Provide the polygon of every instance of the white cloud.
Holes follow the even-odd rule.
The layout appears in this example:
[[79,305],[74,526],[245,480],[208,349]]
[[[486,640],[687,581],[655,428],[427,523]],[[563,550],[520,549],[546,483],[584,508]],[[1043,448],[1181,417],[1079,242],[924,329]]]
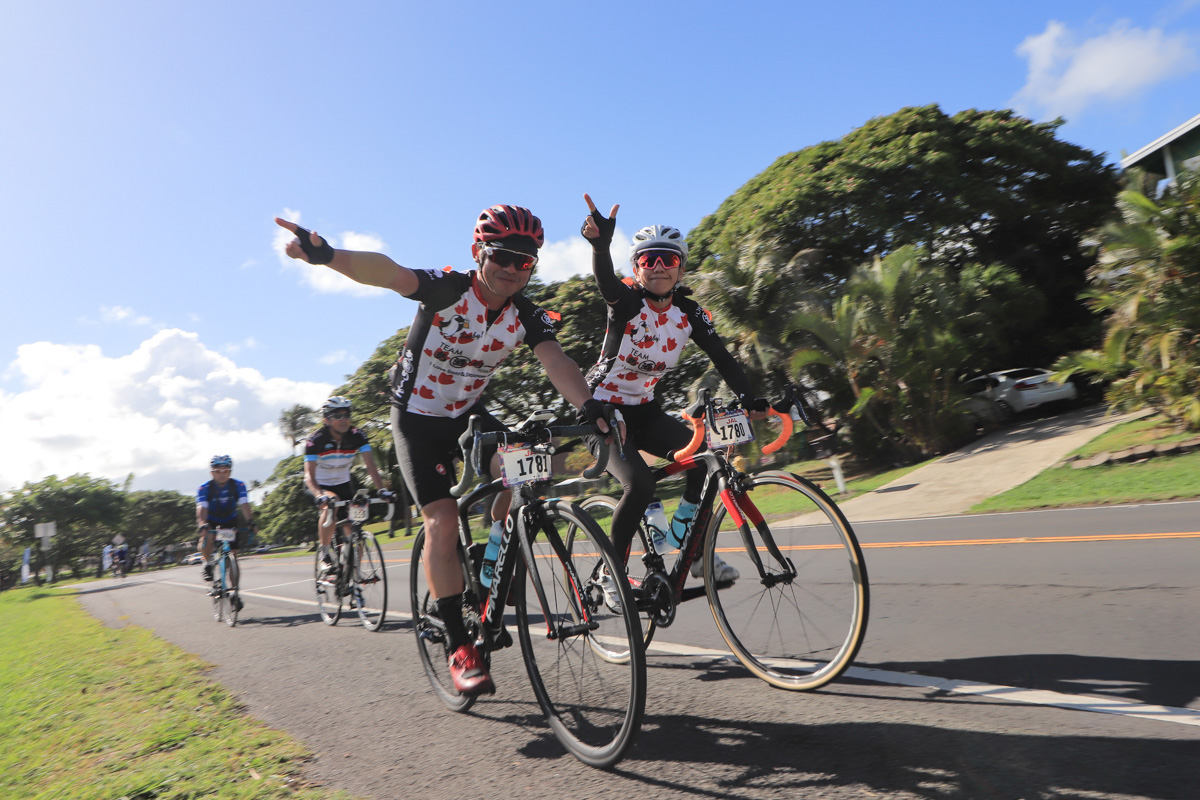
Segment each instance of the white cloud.
[[329,365],[334,365],[344,363],[355,363],[350,353],[345,350],[336,350],[318,359],[318,363]]
[[[302,282],[321,293],[337,293],[364,296],[386,294],[389,290],[358,283],[326,266],[312,265],[300,260],[290,258],[285,252],[286,244],[296,237],[284,228],[277,226],[273,241],[273,248],[285,270],[298,274]],[[363,250],[385,253],[387,248],[383,240],[377,236],[349,231],[338,234],[320,233],[336,248],[342,249]],[[285,208],[279,217],[302,225],[300,212]]]
[[254,369],[245,368],[202,344],[196,334],[176,329],[159,330],[128,355],[106,357],[96,345],[77,346],[40,342],[20,346],[6,373],[22,382],[22,389],[9,393],[0,392],[0,425],[8,451],[21,456],[0,461],[0,491],[54,474],[65,476],[81,472],[118,481],[134,472],[136,488],[192,489],[206,478],[208,459],[215,453],[233,454],[238,477],[263,479],[274,463],[290,453],[278,427],[279,411],[296,403],[318,406],[333,388],[328,384],[267,377]]
[[155,321],[149,317],[137,313],[131,308],[120,306],[102,306],[98,318],[84,317],[80,319],[81,323],[88,325],[111,325],[116,324],[134,327],[150,327],[158,330],[166,326],[162,323]]
[[[566,240],[546,243],[539,252],[539,260],[536,273],[539,279],[545,283],[562,281],[574,275],[590,275],[592,250],[590,244],[579,235]],[[615,231],[610,251],[615,266],[618,272],[628,272],[628,255],[632,239],[624,234],[619,227]]]
[[1016,49],[1017,54],[1027,59],[1029,66],[1026,84],[1011,101],[1025,115],[1042,117],[1075,116],[1094,103],[1126,100],[1166,80],[1193,71],[1200,63],[1194,45],[1186,34],[1167,34],[1161,28],[1146,29],[1132,28],[1126,20],[1116,23],[1106,33],[1082,40],[1062,23],[1052,20],[1042,33],[1026,38]]

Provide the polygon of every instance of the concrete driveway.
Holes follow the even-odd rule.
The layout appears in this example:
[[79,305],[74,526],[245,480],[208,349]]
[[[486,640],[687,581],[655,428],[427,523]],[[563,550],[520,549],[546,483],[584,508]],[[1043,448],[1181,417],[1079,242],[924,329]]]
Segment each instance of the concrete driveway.
[[1146,412],[1107,417],[1105,406],[1092,406],[1023,422],[994,432],[965,447],[916,470],[874,491],[839,504],[851,522],[951,515],[962,513],[981,501],[1021,484],[1063,459],[1073,451],[1114,425],[1139,416]]

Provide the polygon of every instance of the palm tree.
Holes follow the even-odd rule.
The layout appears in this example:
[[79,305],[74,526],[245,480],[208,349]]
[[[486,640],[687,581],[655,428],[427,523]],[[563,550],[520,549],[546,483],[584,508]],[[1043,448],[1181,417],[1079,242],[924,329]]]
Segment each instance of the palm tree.
[[[779,240],[752,236],[745,240],[735,259],[708,260],[705,271],[689,275],[686,280],[695,290],[699,300],[713,312],[715,322],[731,351],[757,386],[766,383],[760,390],[765,393],[778,392],[789,383],[790,361],[794,348],[787,338],[788,323],[800,310],[817,305],[817,290],[806,277],[806,269],[816,262],[820,252],[811,249],[789,253]],[[714,376],[706,372],[700,382],[711,382]]]
[[1105,336],[1101,347],[1073,353],[1057,361],[1058,379],[1078,373],[1094,374],[1110,381],[1105,400],[1117,410],[1153,408],[1183,427],[1200,430],[1200,199],[1200,173],[1184,173],[1157,203],[1135,189],[1122,192],[1118,199],[1119,219],[1110,221],[1089,240],[1101,250],[1098,261],[1089,273],[1091,286],[1084,296],[1093,310],[1105,315]]
[[279,419],[279,423],[283,437],[291,444],[293,456],[295,454],[296,446],[307,437],[308,433],[315,426],[317,413],[315,409],[302,404],[297,404],[282,411]]

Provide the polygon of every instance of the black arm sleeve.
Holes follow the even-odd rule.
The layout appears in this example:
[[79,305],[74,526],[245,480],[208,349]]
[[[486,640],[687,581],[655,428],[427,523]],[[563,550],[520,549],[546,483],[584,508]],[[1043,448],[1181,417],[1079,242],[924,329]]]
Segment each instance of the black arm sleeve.
[[687,312],[692,324],[692,338],[708,356],[725,382],[739,399],[750,398],[752,394],[748,379],[741,366],[729,351],[717,333],[705,310],[693,302],[688,302]]
[[603,252],[593,252],[593,273],[598,287],[607,304],[614,305],[618,302],[629,288],[616,276],[611,254],[606,248]]

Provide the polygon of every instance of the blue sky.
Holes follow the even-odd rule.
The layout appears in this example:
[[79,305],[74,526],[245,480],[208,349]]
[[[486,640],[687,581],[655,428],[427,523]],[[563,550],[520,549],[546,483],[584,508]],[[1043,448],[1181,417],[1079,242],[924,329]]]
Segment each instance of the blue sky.
[[621,2],[596,3],[232,2],[39,1],[7,4],[0,40],[0,218],[4,311],[0,335],[0,423],[8,438],[0,492],[52,474],[86,473],[118,480],[133,472],[135,488],[194,489],[213,453],[232,453],[237,477],[261,480],[289,449],[274,425],[281,409],[296,402],[316,404],[386,337],[410,322],[415,306],[394,294],[363,292],[349,280],[285,261],[273,216],[286,215],[348,247],[383,250],[407,267],[469,266],[470,226],[481,208],[503,201],[527,206],[543,219],[549,243],[538,270],[547,281],[588,268],[587,249],[578,235],[585,190],[603,207],[620,202],[620,234],[657,222],[687,230],[780,155],[844,135],[868,120],[910,105],[939,104],[943,110],[1014,108],[1037,120],[1066,118],[1060,137],[1117,160],[1200,113],[1200,1],[959,3]]

